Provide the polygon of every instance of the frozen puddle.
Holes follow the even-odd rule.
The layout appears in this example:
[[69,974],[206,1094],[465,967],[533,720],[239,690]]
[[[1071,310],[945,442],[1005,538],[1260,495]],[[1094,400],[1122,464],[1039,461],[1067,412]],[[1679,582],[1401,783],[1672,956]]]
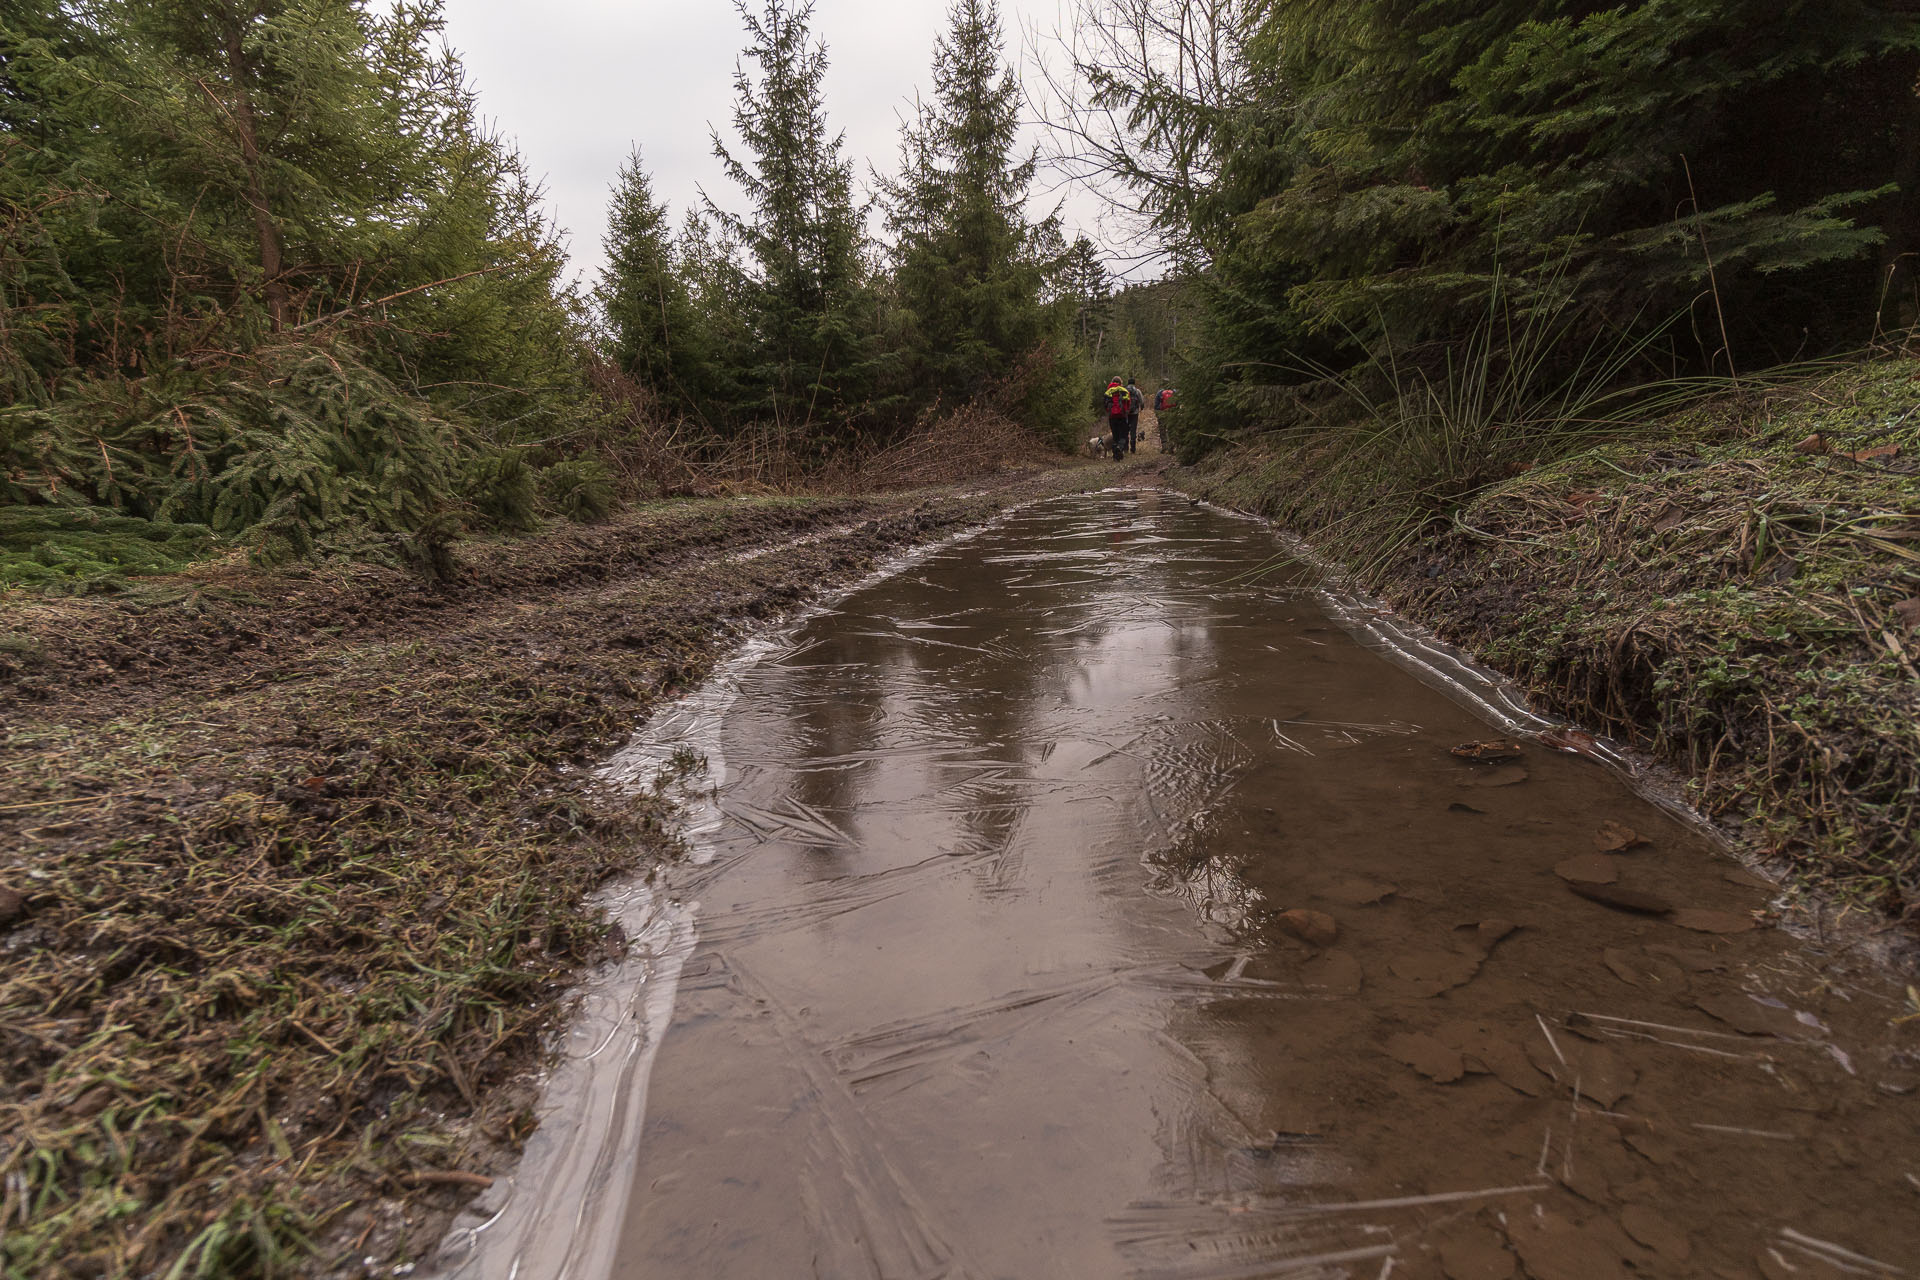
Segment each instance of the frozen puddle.
[[[914,558],[735,659],[607,766],[611,780],[644,787],[694,753],[709,766],[682,862],[609,898],[632,951],[588,986],[519,1174],[489,1190],[448,1239],[442,1271],[462,1277],[1010,1277],[1753,1276],[1904,1275],[1920,1252],[1920,1040],[1893,983],[1844,974],[1780,931],[1753,927],[1768,892],[1685,822],[1633,794],[1615,771],[1524,737],[1543,723],[1489,674],[1282,564],[1273,534],[1152,490],[1048,502]],[[1452,747],[1519,732],[1519,758],[1465,764]]]

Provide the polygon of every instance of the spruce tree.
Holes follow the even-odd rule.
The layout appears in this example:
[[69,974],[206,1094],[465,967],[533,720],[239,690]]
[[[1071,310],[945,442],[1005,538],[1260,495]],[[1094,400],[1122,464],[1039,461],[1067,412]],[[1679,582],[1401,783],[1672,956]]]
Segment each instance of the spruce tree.
[[656,203],[638,149],[622,165],[613,191],[605,246],[608,258],[594,296],[608,327],[609,353],[619,370],[653,390],[666,404],[689,410],[705,390],[703,347],[691,298],[675,261],[665,205]]
[[1024,207],[1035,166],[1033,156],[1017,157],[1020,88],[1004,57],[1004,43],[996,0],[956,0],[948,15],[948,29],[937,40],[933,61],[934,101],[903,131],[901,176],[888,185],[890,230],[894,233],[895,285],[914,322],[912,361],[929,394],[964,401],[1009,375],[1021,358],[1047,337],[1052,320],[1040,302],[1050,264],[1039,258],[1037,241]]
[[1113,286],[1111,277],[1094,242],[1082,234],[1069,247],[1062,271],[1063,287],[1072,299],[1074,309],[1073,330],[1075,342],[1096,364],[1105,345],[1113,314]]
[[416,142],[400,126],[398,101],[368,51],[377,47],[377,23],[359,0],[111,0],[107,12],[124,35],[129,83],[119,102],[145,137],[144,160],[184,192],[196,192],[192,220],[205,268],[225,277],[241,296],[259,304],[274,329],[299,321],[308,297],[316,308],[330,306],[343,283],[321,267],[360,255],[381,235],[379,224],[422,174]]
[[825,47],[811,39],[812,0],[766,0],[760,13],[735,0],[750,40],[735,76],[734,124],[745,153],[739,158],[715,133],[713,151],[750,206],[743,215],[726,212],[708,200],[708,212],[725,234],[742,246],[748,266],[741,297],[748,334],[733,375],[741,390],[737,409],[743,416],[768,418],[811,439],[846,433],[866,411],[877,371],[871,341],[877,323],[863,255],[864,234],[853,194],[852,162],[844,156],[844,134],[830,134],[821,90],[828,63]]

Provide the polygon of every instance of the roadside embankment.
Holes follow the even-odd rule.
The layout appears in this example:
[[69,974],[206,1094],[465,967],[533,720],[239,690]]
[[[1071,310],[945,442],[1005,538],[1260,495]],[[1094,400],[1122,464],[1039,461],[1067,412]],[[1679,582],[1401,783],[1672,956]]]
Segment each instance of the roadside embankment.
[[1467,494],[1434,494],[1425,476],[1396,473],[1361,435],[1331,431],[1244,443],[1170,475],[1170,482],[1199,497],[1269,518],[1300,534],[1385,602],[1525,684],[1543,707],[1638,746],[1684,771],[1697,806],[1740,829],[1758,850],[1788,865],[1793,881],[1849,913],[1920,925],[1920,521],[1920,362],[1904,359],[1848,367],[1787,386],[1752,386],[1648,427],[1509,467],[1510,474]]
[[651,795],[614,794],[583,769],[627,737],[659,700],[700,678],[741,633],[867,571],[890,552],[979,523],[1015,502],[1108,483],[1111,468],[1074,468],[950,489],[866,497],[707,500],[657,505],[541,537],[460,545],[452,579],[439,585],[368,567],[263,575],[234,566],[143,583],[116,599],[0,600],[0,1060],[0,1260],[8,1277],[387,1273],[436,1241],[445,1220],[527,1134],[543,1047],[577,975],[624,944],[582,901],[611,875],[672,855],[670,778]]

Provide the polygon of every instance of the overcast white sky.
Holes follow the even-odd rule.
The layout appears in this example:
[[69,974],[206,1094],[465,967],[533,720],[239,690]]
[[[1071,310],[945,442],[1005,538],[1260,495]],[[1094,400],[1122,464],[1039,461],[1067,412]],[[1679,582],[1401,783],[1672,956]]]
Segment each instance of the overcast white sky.
[[[463,57],[485,113],[516,143],[535,175],[543,179],[557,222],[568,233],[574,266],[590,282],[598,273],[609,188],[622,161],[636,142],[675,227],[702,185],[722,208],[739,209],[742,201],[711,155],[709,123],[731,139],[732,77],[746,35],[729,0],[447,0],[447,40]],[[844,131],[863,186],[867,159],[888,172],[895,162],[899,119],[917,88],[930,95],[933,40],[944,27],[948,0],[818,0],[812,29],[830,51],[825,91],[831,125]],[[1011,57],[1018,64],[1028,28],[1050,34],[1065,22],[1063,0],[1000,0]],[[1099,205],[1083,193],[1066,192],[1070,228],[1093,232]]]

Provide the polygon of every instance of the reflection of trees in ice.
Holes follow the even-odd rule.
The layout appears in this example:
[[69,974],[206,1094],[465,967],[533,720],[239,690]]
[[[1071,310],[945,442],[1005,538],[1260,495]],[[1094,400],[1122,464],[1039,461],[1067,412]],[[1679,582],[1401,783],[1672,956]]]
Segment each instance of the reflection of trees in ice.
[[1242,878],[1242,866],[1214,853],[1210,847],[1211,812],[1201,811],[1178,825],[1167,845],[1148,851],[1142,859],[1149,873],[1148,891],[1187,900],[1204,919],[1240,934],[1255,925],[1264,897]]
[[1209,835],[1229,808],[1229,800],[1250,767],[1273,760],[1276,752],[1311,757],[1350,748],[1381,737],[1407,737],[1417,729],[1403,720],[1374,723],[1305,717],[1232,716],[1159,725],[1153,733],[1144,768],[1150,807],[1165,831],[1164,843],[1144,854],[1151,891],[1186,898],[1207,920],[1239,931],[1253,924],[1263,898],[1245,882],[1243,873],[1252,850],[1226,855],[1213,847]]

